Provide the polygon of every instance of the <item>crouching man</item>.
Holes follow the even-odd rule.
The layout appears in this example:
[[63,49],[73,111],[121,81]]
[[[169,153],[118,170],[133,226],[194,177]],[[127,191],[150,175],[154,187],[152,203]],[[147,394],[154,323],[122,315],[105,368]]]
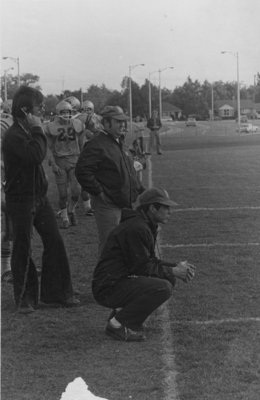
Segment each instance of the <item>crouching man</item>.
[[136,210],[124,210],[120,224],[109,235],[106,243],[94,272],[92,287],[94,297],[98,303],[113,310],[109,318],[106,328],[106,334],[118,340],[127,341],[142,341],[146,339],[144,334],[143,323],[150,314],[171,297],[173,287],[177,277],[187,283],[194,277],[195,267],[185,261],[177,263],[165,261],[157,258],[155,252],[155,247],[158,225],[167,223],[172,211],[172,207],[177,204],[169,199],[168,193],[164,190],[156,188],[151,188],[143,192],[138,198]]

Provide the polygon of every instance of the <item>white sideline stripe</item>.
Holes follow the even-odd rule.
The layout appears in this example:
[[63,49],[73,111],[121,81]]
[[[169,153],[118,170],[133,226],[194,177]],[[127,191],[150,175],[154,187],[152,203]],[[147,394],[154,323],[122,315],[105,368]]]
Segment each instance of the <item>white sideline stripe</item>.
[[227,323],[237,323],[246,322],[244,323],[251,322],[260,322],[260,317],[247,317],[243,318],[229,318],[217,320],[191,320],[190,321],[186,320],[181,320],[171,321],[170,324],[187,325],[219,325]]
[[260,243],[255,242],[250,242],[246,243],[212,243],[192,244],[180,244],[174,245],[168,244],[164,244],[159,247],[164,248],[185,248],[192,247],[196,248],[203,247],[207,248],[210,247],[241,247],[256,246],[260,246]]
[[[164,400],[180,400],[178,391],[177,382],[176,378],[178,373],[177,370],[175,360],[173,335],[170,322],[170,315],[169,306],[168,302],[162,305],[159,309],[163,323],[162,336],[162,341],[161,339],[162,347],[162,362],[165,367],[164,382],[163,388],[164,392]],[[147,162],[148,176],[148,188],[153,187],[152,176],[152,164],[151,159],[148,158]],[[158,246],[160,249],[160,243],[158,238]]]
[[260,208],[260,206],[244,206],[240,207],[223,207],[217,208],[197,207],[197,208],[195,207],[183,209],[172,209],[174,213],[175,212],[200,211],[221,211],[240,210],[259,210]]

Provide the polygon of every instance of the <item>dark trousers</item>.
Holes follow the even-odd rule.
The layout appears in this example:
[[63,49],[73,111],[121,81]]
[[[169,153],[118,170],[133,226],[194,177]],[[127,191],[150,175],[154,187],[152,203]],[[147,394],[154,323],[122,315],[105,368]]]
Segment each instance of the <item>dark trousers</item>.
[[13,233],[13,245],[11,261],[11,267],[13,276],[14,294],[15,302],[17,306],[24,306],[28,304],[37,305],[39,298],[39,287],[37,271],[32,258],[31,244],[33,225],[43,241],[42,270],[40,288],[40,297],[42,301],[49,303],[66,303],[67,300],[72,297],[72,288],[69,264],[63,240],[58,229],[56,218],[47,198],[44,197],[35,201],[30,197],[28,198],[22,196],[20,197],[11,198],[6,197],[7,211],[12,223]]
[[123,325],[134,330],[138,330],[149,315],[162,304],[171,297],[172,291],[172,286],[169,281],[159,278],[138,276],[140,277],[129,277],[118,282],[113,288],[105,293],[95,294],[95,286],[93,286],[93,294],[98,303],[109,308],[123,308],[116,315],[116,319]]

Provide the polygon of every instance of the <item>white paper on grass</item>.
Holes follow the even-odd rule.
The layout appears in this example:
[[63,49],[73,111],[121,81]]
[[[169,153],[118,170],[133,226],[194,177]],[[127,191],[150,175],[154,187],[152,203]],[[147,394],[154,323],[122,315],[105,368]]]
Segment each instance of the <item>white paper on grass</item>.
[[60,400],[109,400],[107,399],[96,396],[88,390],[88,386],[81,377],[79,377],[74,379],[74,381],[70,382],[67,386],[65,391],[62,395]]

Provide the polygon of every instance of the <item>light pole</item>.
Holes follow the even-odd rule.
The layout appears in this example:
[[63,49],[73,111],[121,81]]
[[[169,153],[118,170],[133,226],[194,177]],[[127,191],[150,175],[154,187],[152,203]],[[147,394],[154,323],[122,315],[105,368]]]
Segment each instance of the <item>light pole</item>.
[[257,75],[254,75],[254,93],[253,97],[254,103],[255,105],[256,93],[256,84],[257,80],[255,79],[257,79]]
[[16,62],[17,64],[18,82],[18,86],[20,86],[20,64],[19,57],[15,58],[16,57],[5,56],[1,58],[6,59],[10,59]]
[[161,89],[161,72],[162,72],[168,69],[174,69],[174,67],[170,66],[172,67],[167,67],[161,70],[161,69],[158,70],[159,74],[159,117],[161,120],[162,116],[162,106]]
[[146,64],[137,64],[135,65],[130,65],[129,68],[129,109],[130,127],[130,133],[132,136],[132,84],[131,79],[132,81],[131,74],[132,70],[138,66],[143,66]]
[[220,52],[223,54],[230,54],[236,57],[237,61],[237,103],[238,121],[238,131],[240,134],[240,119],[241,121],[240,112],[240,89],[239,72],[239,53],[237,52],[225,51]]
[[213,88],[214,90],[213,84],[212,82],[211,87],[211,105],[212,109],[211,114],[212,112],[211,119],[213,122],[214,120],[214,95]]
[[149,74],[148,88],[149,104],[149,118],[151,118],[152,108],[151,92],[151,78],[150,78],[153,73],[158,72],[158,70],[151,72]]
[[4,101],[7,101],[8,100],[7,91],[7,73],[9,70],[13,70],[14,68],[12,67],[10,68],[9,68],[5,70],[4,71]]

